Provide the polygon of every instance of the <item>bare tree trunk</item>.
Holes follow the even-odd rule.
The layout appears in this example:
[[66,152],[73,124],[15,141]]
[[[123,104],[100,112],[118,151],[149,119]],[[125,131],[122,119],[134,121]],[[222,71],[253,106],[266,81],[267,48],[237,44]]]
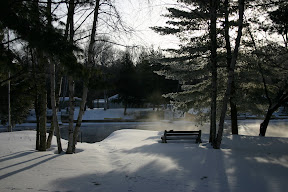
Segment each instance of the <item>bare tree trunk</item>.
[[86,101],[88,92],[88,88],[84,83],[83,87],[84,85],[82,97],[82,101],[80,107],[80,108],[76,124],[74,131],[73,137],[73,141],[72,152],[75,153],[76,151],[76,146],[79,133],[79,132],[81,125],[84,112],[85,108],[85,106],[86,102],[82,102],[84,101]]
[[[73,137],[73,141],[72,152],[74,152],[75,154],[76,148],[77,140],[80,128],[82,122],[82,118],[83,116],[87,98],[88,90],[88,85],[89,79],[87,79],[83,84],[83,92],[82,99],[78,116],[77,121],[74,132]],[[100,1],[101,0],[96,0],[96,3],[94,11],[94,16],[91,34],[91,37],[88,50],[88,61],[86,65],[87,68],[91,67],[93,62],[93,50],[95,41],[96,31],[97,22],[99,13]]]
[[231,91],[230,101],[231,115],[231,128],[232,134],[237,135],[238,135],[238,119],[237,112],[238,114],[237,106],[235,102],[235,95],[236,93],[235,88],[236,90],[235,86],[235,82],[236,81],[232,80]]
[[[34,103],[35,107],[36,123],[36,145],[35,149],[38,150],[39,150],[40,142],[40,131],[39,116],[39,108],[38,95],[35,96],[35,101]],[[36,89],[36,93],[38,92]]]
[[[49,149],[51,146],[52,140],[54,133],[55,128],[53,113],[53,108],[52,109],[52,117],[50,125],[49,133],[46,144],[47,149]],[[48,27],[51,28],[52,24],[51,9],[51,5],[52,1],[50,0],[48,0],[47,3],[47,13],[46,11]],[[52,86],[52,77],[53,79],[52,75],[51,66],[52,64],[50,60],[49,64],[50,72],[50,82],[51,88],[50,86],[51,97],[50,95],[51,99],[51,105],[53,106],[52,97],[53,90],[54,91],[56,91],[52,88],[55,86]]]
[[[47,114],[46,116],[47,104],[47,100],[46,79],[46,73],[45,62],[43,52],[39,51],[38,49],[35,53],[35,59],[34,59],[32,50],[31,52],[32,60],[35,74],[34,75],[37,92],[36,93],[36,97],[35,101],[38,103],[36,103],[37,111],[35,108],[38,117],[37,120],[37,128],[38,130],[36,134],[36,148],[40,151],[46,151],[46,132],[47,132],[46,128]],[[40,22],[40,14],[38,3],[38,1],[32,1],[31,4],[35,13],[35,18],[34,18],[38,25]]]
[[74,81],[72,77],[70,75],[68,80],[69,84],[69,119],[68,136],[68,146],[66,152],[67,154],[71,154],[73,153],[72,148],[73,150],[73,143],[74,125],[74,115],[75,107],[74,90]]
[[233,55],[229,70],[229,74],[228,79],[226,91],[224,96],[220,119],[219,123],[219,127],[216,140],[213,146],[215,149],[219,149],[221,145],[223,133],[224,126],[224,122],[226,114],[228,101],[230,97],[231,93],[232,81],[234,78],[234,71],[236,64],[237,59],[240,45],[242,34],[243,25],[244,5],[244,1],[246,0],[238,0],[239,16],[238,32],[237,35],[234,52]]
[[211,104],[210,125],[210,135],[209,142],[213,143],[215,139],[216,135],[216,118],[217,98],[217,35],[216,26],[217,14],[218,0],[210,0],[210,30],[211,50],[211,72],[212,76],[211,83]]
[[[232,59],[232,53],[230,39],[229,28],[230,30],[229,17],[229,0],[225,0],[224,2],[225,12],[225,38],[227,55],[226,55],[228,74],[229,72],[229,70]],[[235,102],[235,96],[236,92],[235,89],[236,89],[235,84],[235,79],[233,76],[231,88],[230,102],[231,114],[231,118],[232,134],[238,134],[238,127],[237,110],[237,106]]]
[[39,150],[40,142],[40,132],[39,115],[39,102],[38,93],[39,91],[37,81],[38,83],[38,79],[37,76],[38,72],[36,72],[36,61],[34,56],[33,51],[34,50],[30,49],[30,53],[32,62],[33,70],[33,78],[35,90],[35,95],[34,104],[36,119],[36,145],[35,149],[38,150]]
[[[57,117],[57,109],[55,91],[56,93],[55,86],[56,88],[55,81],[56,83],[55,76],[55,62],[51,59],[52,60],[48,61],[50,72],[50,89],[51,99],[52,115],[51,126],[49,132],[49,133],[46,144],[47,149],[51,147],[51,144],[54,133],[55,127],[56,129],[56,135],[57,141],[58,151],[59,155],[62,151],[61,137],[60,134],[59,125]],[[51,7],[52,2],[53,1],[49,0],[47,2],[47,9],[48,27],[52,28],[52,24]]]
[[[68,146],[66,152],[67,154],[71,154],[73,153],[72,148],[73,148],[73,144],[74,120],[75,103],[74,96],[74,81],[72,76],[69,76],[68,78],[69,90],[69,119],[68,138]],[[67,20],[67,23],[69,23],[70,31],[69,37],[69,41],[72,45],[74,43],[74,39],[73,41],[74,35],[74,18],[75,4],[74,0],[70,0],[69,2],[69,6],[68,13],[69,20]]]
[[261,124],[260,123],[260,127],[259,136],[265,136],[266,134],[266,132],[268,125],[273,113],[282,105],[288,101],[288,93],[284,92],[282,96],[279,98],[278,102],[273,105],[270,105],[265,116],[265,118]]
[[[52,60],[52,62],[50,62],[50,76],[51,94],[51,103],[53,115],[52,118],[54,128],[55,126],[56,132],[57,144],[58,148],[58,152],[59,154],[63,151],[62,149],[61,138],[59,129],[59,125],[57,117],[56,99],[55,92],[55,64]],[[49,145],[51,145],[51,141],[50,139]]]
[[46,131],[47,133],[46,127],[47,117],[46,113],[47,107],[47,96],[45,79],[45,75],[41,75],[41,82],[42,80],[40,87],[39,98],[38,103],[39,101],[39,131],[40,135],[39,146],[39,151],[46,151]]
[[128,105],[126,101],[124,107],[124,116],[127,115],[127,109]]
[[54,119],[53,115],[52,113],[52,116],[50,128],[48,134],[49,132],[46,143],[46,147],[47,149],[51,148],[52,141],[52,137],[53,139],[55,129],[54,122],[53,117]]
[[271,109],[269,108],[265,116],[265,118],[261,124],[260,123],[260,127],[259,136],[263,136],[263,138],[266,134],[266,131],[270,120],[273,113],[274,112],[273,109]]
[[104,110],[107,110],[108,106],[107,108],[107,97],[106,88],[104,91]]

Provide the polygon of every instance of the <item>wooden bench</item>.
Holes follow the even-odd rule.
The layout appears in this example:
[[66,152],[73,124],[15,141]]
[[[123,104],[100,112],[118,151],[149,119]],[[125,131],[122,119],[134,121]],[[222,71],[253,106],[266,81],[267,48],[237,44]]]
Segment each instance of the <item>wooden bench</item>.
[[197,131],[172,131],[174,130],[166,131],[165,129],[164,134],[161,138],[162,139],[162,143],[167,143],[167,140],[191,140],[195,139],[197,144],[202,142],[201,137],[201,130]]

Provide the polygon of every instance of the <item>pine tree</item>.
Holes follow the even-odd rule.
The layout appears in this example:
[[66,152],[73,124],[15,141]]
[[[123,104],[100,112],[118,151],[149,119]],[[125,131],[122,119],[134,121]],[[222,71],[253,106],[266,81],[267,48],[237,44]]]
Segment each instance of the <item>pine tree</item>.
[[13,1],[8,1],[4,0],[1,5],[0,12],[0,20],[2,25],[14,31],[16,37],[27,43],[31,50],[32,68],[35,85],[36,94],[35,101],[35,107],[37,119],[37,123],[36,148],[39,150],[46,150],[46,116],[47,100],[46,73],[48,68],[47,64],[49,55],[69,69],[82,68],[78,64],[73,52],[75,50],[80,50],[72,44],[69,44],[63,36],[62,31],[52,27],[47,22],[47,11],[45,11],[46,7],[42,6],[43,4],[36,1],[28,2],[11,0]]
[[176,79],[182,84],[182,89],[185,91],[178,93],[172,93],[168,95],[176,106],[185,110],[193,108],[193,110],[198,112],[197,116],[206,119],[207,109],[210,114],[210,123],[211,127],[210,132],[210,142],[212,142],[216,134],[216,107],[218,91],[217,76],[217,31],[216,24],[218,15],[217,12],[219,5],[219,1],[210,1],[179,1],[185,4],[180,8],[168,8],[169,14],[164,15],[170,19],[167,23],[171,27],[153,27],[154,30],[163,34],[174,34],[178,36],[183,43],[178,50],[174,50],[175,56],[176,57],[167,59],[168,63],[168,69],[160,71],[159,74],[164,74],[167,78]]
[[172,92],[176,92],[178,85],[178,81],[167,79],[163,76],[158,75],[154,72],[160,71],[163,67],[160,62],[164,55],[160,52],[152,49],[148,51],[143,51],[140,55],[138,63],[137,61],[136,70],[137,76],[139,80],[139,86],[141,86],[140,93],[146,103],[149,103],[153,105],[153,109],[163,104],[167,103],[167,99],[164,98],[163,95]]
[[219,123],[219,127],[216,139],[213,145],[214,148],[219,149],[221,145],[222,138],[224,127],[224,122],[226,114],[228,101],[230,97],[231,93],[232,86],[234,81],[234,77],[235,69],[239,51],[239,49],[241,41],[243,25],[244,15],[244,8],[245,2],[244,0],[240,0],[238,1],[239,13],[239,17],[238,22],[239,22],[238,26],[237,37],[235,42],[235,46],[229,67],[229,71],[227,83],[227,86],[224,97],[223,102],[220,119]]
[[118,97],[117,102],[122,102],[124,106],[124,115],[128,114],[127,113],[127,108],[130,106],[136,105],[141,103],[142,98],[141,91],[139,91],[140,88],[136,72],[136,68],[132,60],[129,52],[126,52],[122,57],[119,64],[119,70],[117,84],[116,83],[118,93]]

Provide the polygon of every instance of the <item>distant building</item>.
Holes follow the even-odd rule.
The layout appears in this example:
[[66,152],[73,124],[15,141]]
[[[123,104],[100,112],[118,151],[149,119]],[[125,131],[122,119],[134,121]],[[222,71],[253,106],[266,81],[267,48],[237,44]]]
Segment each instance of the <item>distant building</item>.
[[[60,97],[60,101],[59,106],[60,109],[65,109],[69,108],[69,97]],[[74,97],[75,101],[75,107],[80,107],[82,99],[77,97]]]
[[[121,103],[122,102],[118,103],[116,101],[118,98],[118,94],[115,95],[108,98],[108,108],[112,109],[119,108],[124,108],[123,104]],[[102,97],[101,99],[97,99],[93,101],[93,104],[94,108],[104,108],[105,106],[105,101]]]

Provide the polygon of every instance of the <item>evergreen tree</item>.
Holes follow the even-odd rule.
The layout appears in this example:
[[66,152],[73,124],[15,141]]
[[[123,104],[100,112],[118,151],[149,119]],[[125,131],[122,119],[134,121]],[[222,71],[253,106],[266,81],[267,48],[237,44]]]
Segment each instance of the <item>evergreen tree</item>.
[[129,52],[126,52],[121,59],[119,65],[119,70],[118,77],[116,85],[118,93],[118,98],[117,102],[122,102],[125,108],[124,111],[124,115],[128,114],[127,113],[127,108],[133,106],[141,104],[143,100],[143,96],[140,94],[142,93],[140,89],[139,83],[136,72],[136,68],[134,64],[131,59]]
[[183,3],[180,8],[168,8],[169,14],[165,15],[170,20],[166,23],[171,26],[163,27],[153,27],[154,30],[163,34],[174,34],[178,36],[182,43],[179,50],[173,50],[175,54],[175,57],[166,59],[170,68],[168,69],[160,71],[159,74],[164,74],[167,78],[176,79],[182,84],[183,92],[177,93],[172,93],[168,95],[172,100],[174,105],[177,107],[187,111],[192,108],[197,112],[197,117],[206,119],[207,115],[207,111],[210,115],[210,123],[211,127],[210,132],[210,141],[212,141],[216,134],[216,108],[218,88],[217,79],[217,31],[216,24],[218,15],[217,13],[219,1],[206,1],[178,1]]
[[137,61],[136,70],[137,76],[139,79],[139,86],[142,88],[139,90],[146,103],[148,103],[152,104],[154,108],[160,105],[161,104],[167,103],[167,99],[163,97],[163,94],[166,94],[172,92],[176,92],[177,90],[178,85],[178,81],[167,79],[165,79],[165,76],[161,76],[156,74],[155,72],[161,70],[163,67],[160,62],[163,57],[161,53],[154,50],[150,50],[152,51],[145,52],[143,51],[140,56],[138,63]]
[[[220,139],[222,134],[222,127],[226,113],[227,106],[226,101],[230,98],[231,112],[232,117],[233,133],[237,133],[237,112],[233,97],[235,97],[234,69],[237,58],[239,46],[241,41],[243,21],[244,6],[244,2],[238,1],[239,7],[239,26],[238,35],[235,39],[235,48],[232,53],[230,42],[232,38],[229,32],[233,22],[228,21],[230,12],[234,11],[233,4],[235,2],[224,1],[224,5],[221,1],[187,1],[183,0],[178,2],[182,2],[188,7],[179,9],[171,8],[167,10],[171,13],[165,16],[172,20],[166,23],[173,27],[154,27],[154,30],[164,34],[177,34],[184,43],[176,53],[178,57],[170,58],[170,72],[164,71],[165,76],[179,79],[183,85],[182,88],[186,91],[176,94],[170,94],[169,96],[176,101],[187,110],[192,107],[200,112],[208,109],[210,103],[210,142],[215,144],[216,132],[216,125],[217,109],[222,109],[219,127],[217,139],[221,143]],[[227,87],[221,85],[221,81],[225,80],[219,77],[224,77],[228,80]],[[223,71],[222,66],[226,63],[227,72]],[[226,56],[226,62],[223,58],[225,52]],[[219,38],[222,33],[224,38]],[[223,24],[224,27],[216,24]],[[179,73],[183,69],[183,74]],[[220,105],[216,105],[218,102]]]

